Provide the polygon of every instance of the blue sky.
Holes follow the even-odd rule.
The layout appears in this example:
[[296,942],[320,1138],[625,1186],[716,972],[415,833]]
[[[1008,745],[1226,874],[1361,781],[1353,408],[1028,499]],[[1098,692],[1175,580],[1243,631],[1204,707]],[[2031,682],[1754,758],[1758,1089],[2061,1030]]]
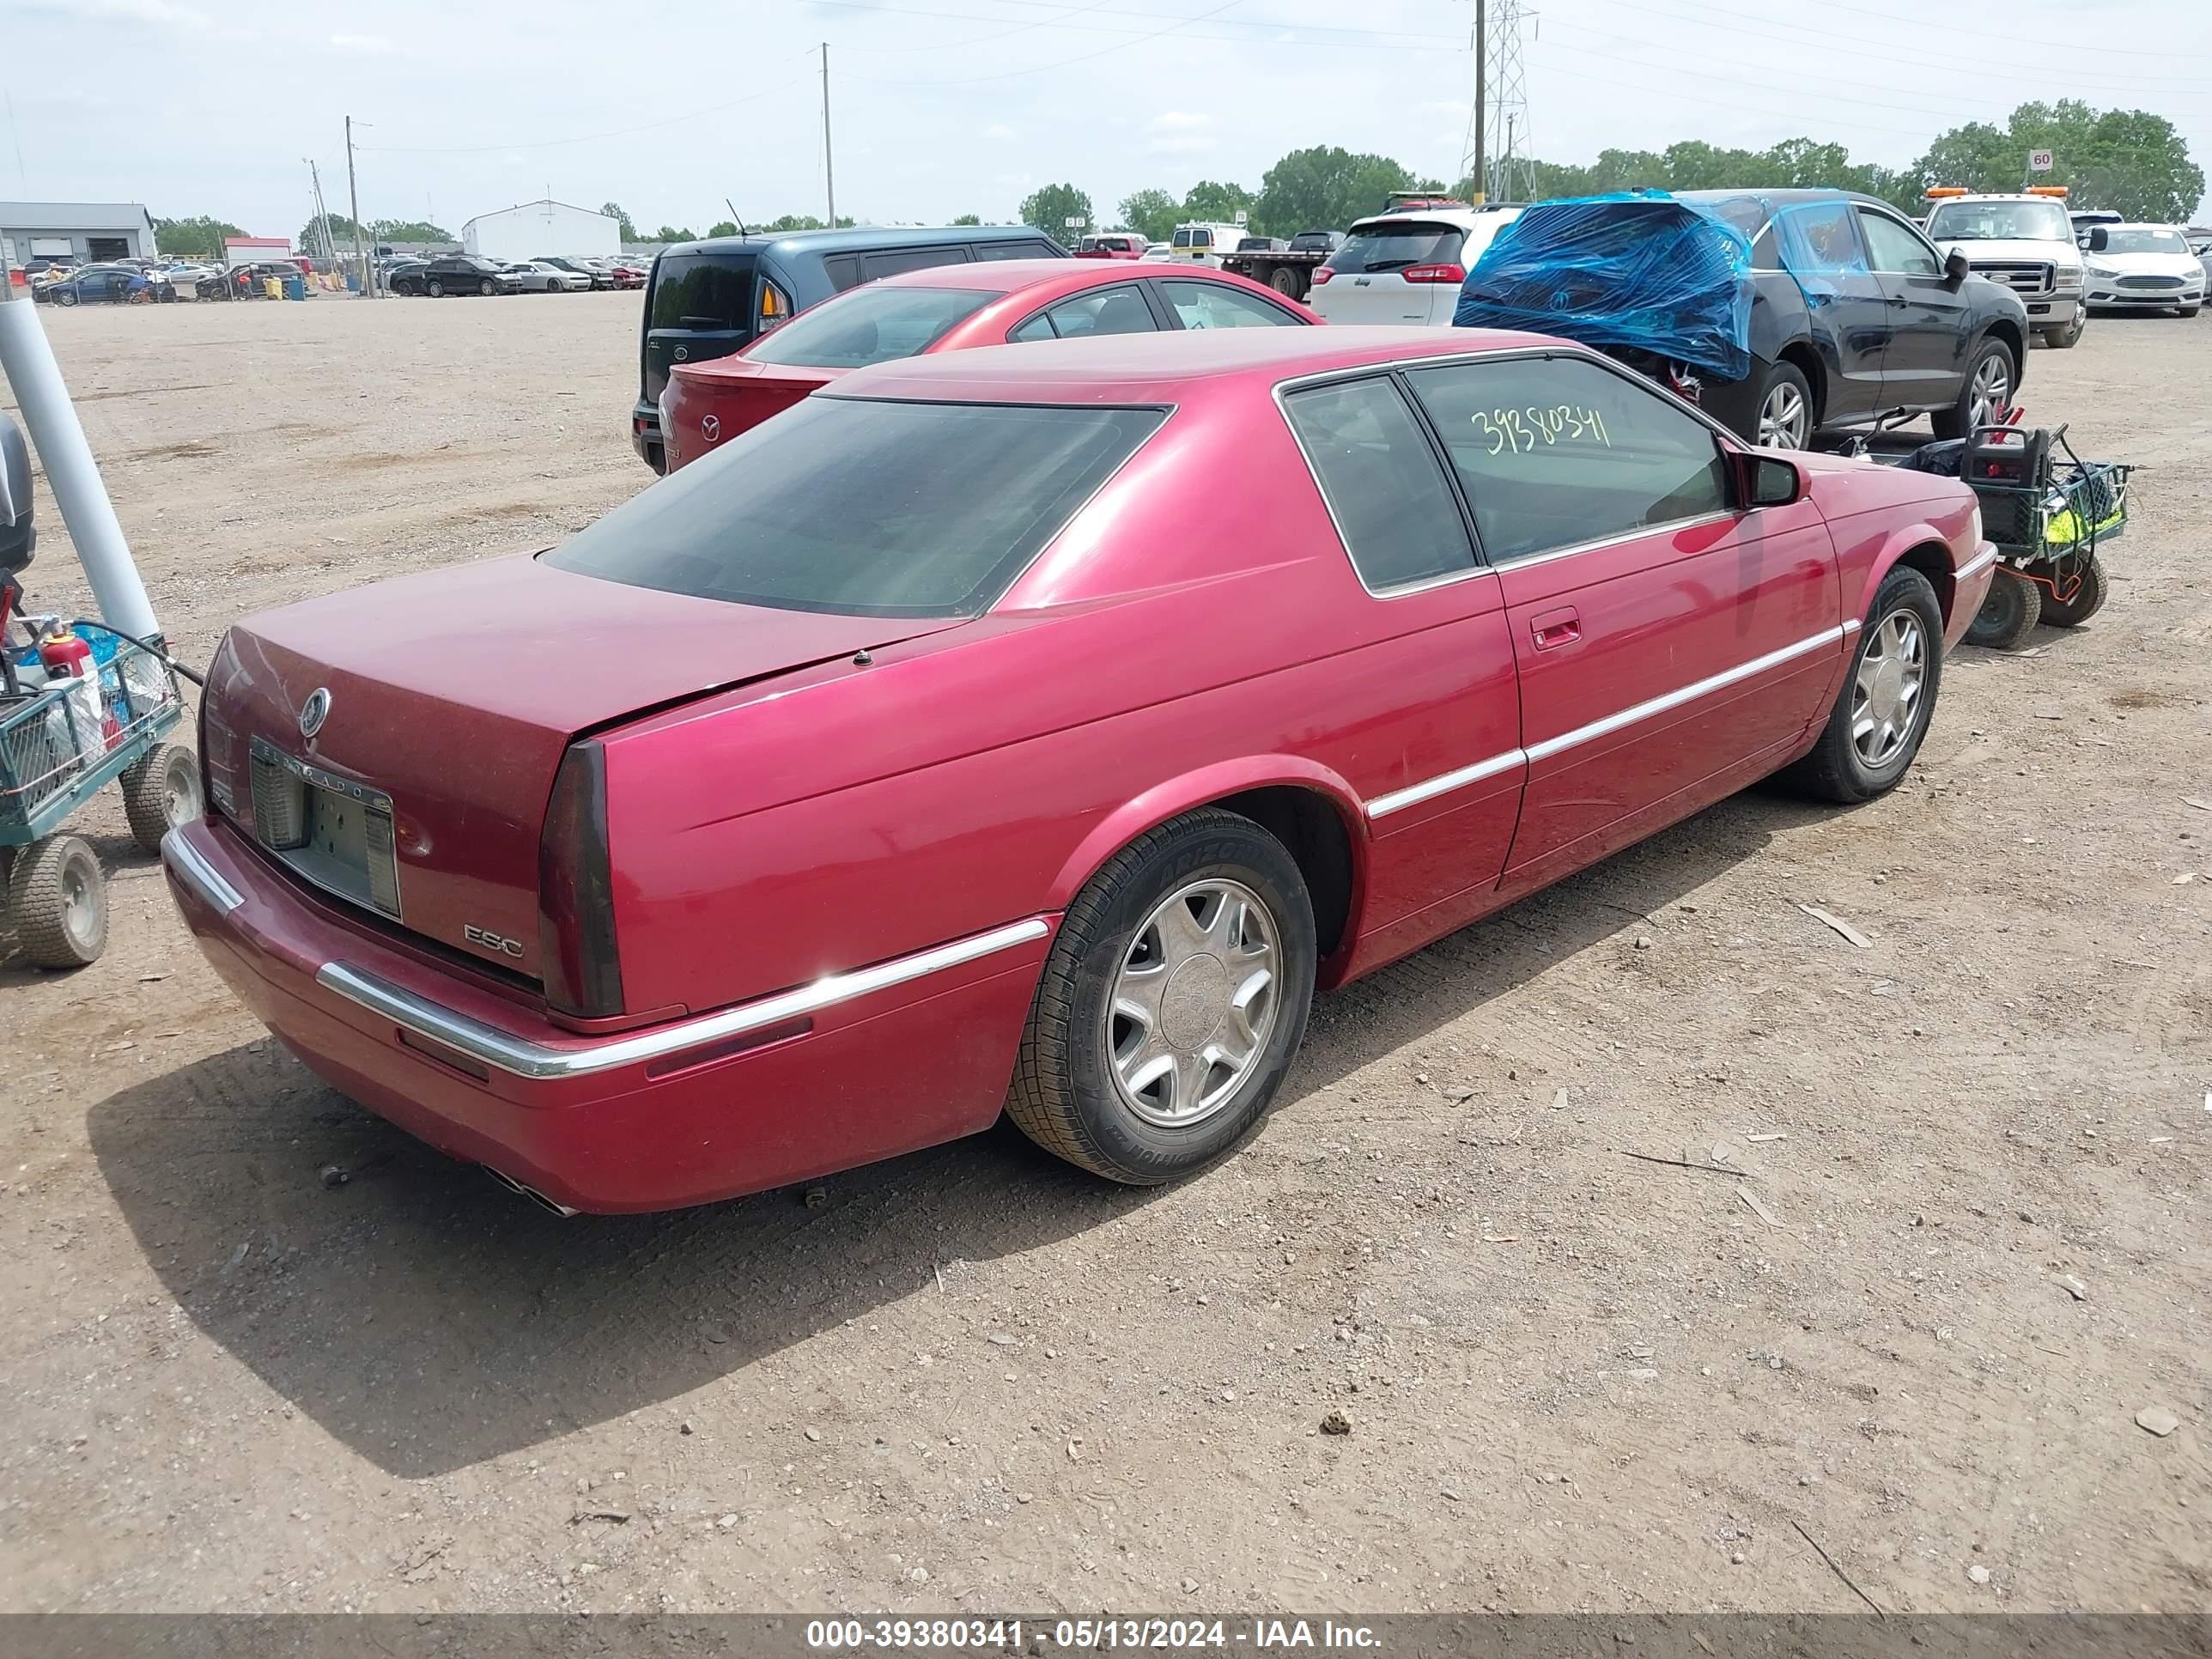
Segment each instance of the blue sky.
[[[1455,173],[1467,131],[1472,0],[379,0],[374,6],[240,0],[0,0],[0,82],[14,118],[0,135],[0,197],[143,201],[161,216],[213,213],[257,234],[290,234],[309,216],[306,156],[319,162],[331,208],[344,210],[343,115],[356,116],[363,217],[434,216],[453,229],[475,213],[546,195],[592,207],[614,198],[647,231],[664,222],[704,229],[732,199],[748,219],[823,209],[818,44],[829,42],[839,210],[882,221],[938,221],[967,210],[1005,219],[1037,184],[1072,179],[1105,212],[1131,190],[1223,177],[1252,185],[1284,150],[1318,142],[1388,153],[1423,173]],[[2014,0],[1933,15],[1908,0],[1538,0],[1525,54],[1537,150],[1561,161],[1689,137],[1757,147],[1802,133],[1895,166],[1915,156],[1937,131],[2040,97],[2151,108],[2177,122],[2201,163],[2212,155],[2212,9],[2199,0]]]

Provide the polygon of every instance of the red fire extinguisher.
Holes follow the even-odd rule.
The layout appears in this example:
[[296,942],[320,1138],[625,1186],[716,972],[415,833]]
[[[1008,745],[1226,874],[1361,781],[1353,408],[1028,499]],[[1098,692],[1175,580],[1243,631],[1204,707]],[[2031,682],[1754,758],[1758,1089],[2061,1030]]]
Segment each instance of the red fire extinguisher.
[[67,701],[80,751],[96,752],[112,746],[120,736],[120,726],[108,709],[88,644],[64,628],[41,641],[38,653],[49,682],[69,681]]

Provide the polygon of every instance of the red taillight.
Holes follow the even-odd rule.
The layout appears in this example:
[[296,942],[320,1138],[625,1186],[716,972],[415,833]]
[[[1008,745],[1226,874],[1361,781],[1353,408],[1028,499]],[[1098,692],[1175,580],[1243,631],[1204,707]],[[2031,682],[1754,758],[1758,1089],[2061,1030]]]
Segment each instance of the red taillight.
[[1464,283],[1467,272],[1457,264],[1413,265],[1401,271],[1402,278],[1409,283],[1439,284]]
[[608,833],[605,750],[598,743],[584,742],[570,746],[559,768],[542,834],[539,857],[540,957],[543,989],[549,1006],[556,1012],[580,1018],[606,1018],[623,1012],[623,992],[617,946]]
[[1312,286],[1317,287],[1325,284],[1333,279],[1335,273],[1325,264],[1316,267],[1311,275],[1310,281]]

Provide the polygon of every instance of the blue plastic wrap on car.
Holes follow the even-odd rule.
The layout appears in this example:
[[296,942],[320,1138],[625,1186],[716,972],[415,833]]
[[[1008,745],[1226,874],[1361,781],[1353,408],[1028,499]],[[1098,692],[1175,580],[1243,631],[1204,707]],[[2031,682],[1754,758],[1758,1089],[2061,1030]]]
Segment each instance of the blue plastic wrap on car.
[[1842,278],[1871,276],[1853,224],[1853,205],[1846,200],[1799,203],[1776,210],[1771,221],[1781,264],[1795,280],[1809,303],[1817,304],[1840,292]]
[[1753,289],[1750,240],[1736,227],[1666,192],[1645,191],[1550,201],[1530,207],[1498,233],[1465,280],[1453,320],[1455,326],[1503,328],[1550,334],[1602,348],[1640,349],[1735,380],[1747,375]]

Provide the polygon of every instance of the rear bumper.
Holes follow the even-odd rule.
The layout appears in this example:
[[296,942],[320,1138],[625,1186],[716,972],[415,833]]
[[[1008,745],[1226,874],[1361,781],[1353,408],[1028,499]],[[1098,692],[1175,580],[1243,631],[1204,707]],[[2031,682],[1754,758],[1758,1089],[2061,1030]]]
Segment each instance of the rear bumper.
[[334,1088],[453,1157],[481,1164],[570,1209],[605,1212],[663,1210],[762,1190],[944,1141],[986,1127],[998,1115],[1054,919],[1041,917],[708,1016],[591,1039],[556,1029],[524,1007],[348,927],[267,866],[226,826],[204,819],[171,832],[162,854],[171,893],[208,959],[228,985],[299,1059]]
[[665,447],[657,404],[641,398],[633,406],[631,423],[631,441],[634,451],[657,473],[665,474],[666,468]]

